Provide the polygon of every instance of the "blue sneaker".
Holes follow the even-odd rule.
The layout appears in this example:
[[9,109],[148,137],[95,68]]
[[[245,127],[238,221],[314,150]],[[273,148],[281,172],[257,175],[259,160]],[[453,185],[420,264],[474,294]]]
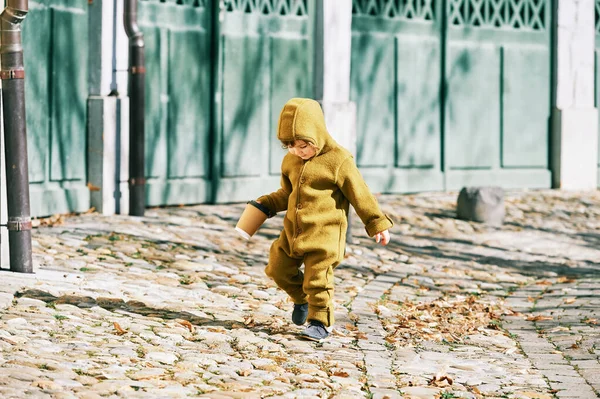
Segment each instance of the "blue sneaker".
[[304,303],[306,304],[294,304],[294,307],[292,315],[292,321],[297,325],[304,325],[306,321],[308,314],[308,303]]
[[310,320],[309,324],[304,331],[300,334],[302,338],[318,342],[322,342],[324,340],[329,336],[329,332],[325,326],[321,322],[314,320]]

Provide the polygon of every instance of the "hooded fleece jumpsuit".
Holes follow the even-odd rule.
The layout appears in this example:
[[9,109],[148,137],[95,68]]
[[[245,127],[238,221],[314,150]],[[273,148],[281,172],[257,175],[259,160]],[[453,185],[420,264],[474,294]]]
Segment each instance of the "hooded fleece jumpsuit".
[[[365,226],[367,233],[370,237],[393,226],[391,219],[382,213],[377,202],[364,181],[350,153],[334,141],[327,131],[320,104],[312,99],[294,98],[286,103],[280,115],[278,126],[278,139],[282,141],[304,140],[317,146],[316,155],[306,161],[288,152],[283,159],[281,169],[281,189],[256,200],[268,207],[272,216],[278,212],[286,210],[282,233],[271,245],[269,261],[265,271],[291,298],[295,304],[309,303],[308,320],[321,321],[326,327],[334,324],[333,305],[334,280],[332,271],[344,258],[349,202],[353,206]],[[304,274],[299,269],[303,262],[305,266]]]

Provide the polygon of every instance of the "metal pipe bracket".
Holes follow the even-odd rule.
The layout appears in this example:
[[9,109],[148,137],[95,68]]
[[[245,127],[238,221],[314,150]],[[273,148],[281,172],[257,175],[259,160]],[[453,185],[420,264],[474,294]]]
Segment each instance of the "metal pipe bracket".
[[31,218],[27,217],[9,217],[6,225],[8,230],[11,231],[22,231],[31,230],[32,228],[32,223]]
[[145,66],[131,66],[130,70],[132,74],[144,74],[146,73],[146,69]]
[[0,79],[3,80],[20,79],[24,79],[25,77],[25,70],[23,69],[13,69],[9,70],[1,70],[0,73]]
[[130,178],[129,180],[129,184],[130,186],[134,186],[145,185],[146,183],[146,179],[144,178]]

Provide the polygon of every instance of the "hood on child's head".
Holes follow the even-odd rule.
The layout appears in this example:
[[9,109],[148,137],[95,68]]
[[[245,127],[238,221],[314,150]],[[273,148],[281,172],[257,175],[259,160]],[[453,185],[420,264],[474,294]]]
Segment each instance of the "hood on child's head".
[[287,141],[304,140],[312,143],[318,148],[317,155],[326,152],[337,144],[328,133],[320,104],[314,100],[306,98],[291,98],[284,106],[279,118],[277,138],[281,141]]

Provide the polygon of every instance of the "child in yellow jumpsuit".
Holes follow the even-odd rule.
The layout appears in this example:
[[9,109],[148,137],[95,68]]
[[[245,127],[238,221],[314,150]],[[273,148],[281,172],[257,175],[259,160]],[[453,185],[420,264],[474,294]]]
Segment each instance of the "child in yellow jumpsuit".
[[[268,207],[271,216],[281,211],[287,211],[284,220],[284,229],[271,246],[269,261],[265,271],[294,301],[292,319],[295,324],[303,325],[308,318],[309,324],[301,334],[304,338],[320,341],[328,336],[334,322],[333,307],[334,278],[333,270],[344,257],[349,203],[353,206],[364,224],[368,235],[385,245],[390,241],[389,230],[393,224],[389,217],[383,214],[357,168],[350,153],[334,141],[327,131],[320,103],[310,99],[294,98],[286,103],[280,115],[277,137],[289,150],[282,162],[281,188],[275,192],[259,197],[256,201]],[[303,262],[305,266],[303,274],[299,269]]]

